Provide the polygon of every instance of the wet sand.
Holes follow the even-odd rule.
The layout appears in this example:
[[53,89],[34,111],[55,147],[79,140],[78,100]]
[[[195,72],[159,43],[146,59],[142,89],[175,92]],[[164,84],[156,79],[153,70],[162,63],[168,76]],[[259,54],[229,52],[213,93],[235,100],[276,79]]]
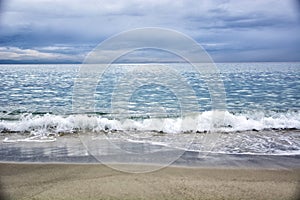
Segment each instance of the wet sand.
[[215,199],[226,199],[230,200],[239,199],[272,199],[276,200],[283,199],[299,199],[299,191],[300,169],[257,169],[219,168],[203,168],[169,167],[156,171],[148,173],[137,174],[120,172],[99,164],[42,164],[0,163],[0,187],[1,193],[0,199]]

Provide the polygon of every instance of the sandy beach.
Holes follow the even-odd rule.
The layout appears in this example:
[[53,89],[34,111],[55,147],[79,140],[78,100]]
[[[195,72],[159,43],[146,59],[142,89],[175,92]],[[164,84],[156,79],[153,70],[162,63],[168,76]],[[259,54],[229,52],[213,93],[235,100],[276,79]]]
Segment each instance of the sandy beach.
[[281,199],[299,199],[299,191],[300,169],[248,169],[226,168],[197,168],[169,167],[150,173],[136,174],[120,172],[99,164],[26,164],[0,163],[1,189],[1,195],[0,199],[215,199],[272,199],[276,200]]

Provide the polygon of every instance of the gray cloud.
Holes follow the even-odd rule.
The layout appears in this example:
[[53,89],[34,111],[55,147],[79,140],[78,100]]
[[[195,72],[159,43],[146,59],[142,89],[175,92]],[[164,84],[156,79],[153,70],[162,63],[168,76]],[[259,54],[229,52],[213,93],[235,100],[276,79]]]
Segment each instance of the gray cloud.
[[[149,27],[158,27],[175,29],[188,35],[204,46],[216,61],[237,61],[250,60],[254,61],[280,59],[284,61],[300,59],[297,53],[300,49],[299,17],[293,1],[282,0],[249,1],[227,0],[208,1],[186,0],[173,1],[169,0],[151,1],[126,0],[120,1],[88,0],[83,2],[79,0],[66,0],[62,1],[44,0],[8,0],[2,2],[0,25],[0,46],[25,50],[30,50],[53,55],[56,59],[70,61],[69,56],[73,54],[77,62],[100,42],[114,34],[134,28]],[[0,60],[15,59],[9,55],[6,49],[5,53],[0,54]],[[36,54],[36,59],[46,60],[41,54]],[[27,59],[23,54],[20,58]],[[34,55],[27,57],[32,59]],[[272,48],[274,53],[272,58]],[[13,51],[14,55],[18,52]]]

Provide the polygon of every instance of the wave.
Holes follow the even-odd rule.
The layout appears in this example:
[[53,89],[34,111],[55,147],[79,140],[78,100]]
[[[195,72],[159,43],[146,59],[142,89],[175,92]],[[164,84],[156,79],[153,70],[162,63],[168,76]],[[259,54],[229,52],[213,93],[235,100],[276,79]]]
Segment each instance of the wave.
[[231,113],[227,111],[223,111],[221,115],[217,115],[212,110],[200,113],[194,114],[180,118],[135,118],[137,119],[128,118],[120,120],[112,119],[103,115],[89,114],[80,114],[62,115],[46,114],[40,115],[29,113],[31,114],[24,114],[17,120],[4,120],[0,121],[0,132],[5,133],[17,132],[24,133],[30,133],[33,135],[44,135],[66,133],[72,133],[80,131],[88,131],[97,132],[103,131],[107,132],[112,131],[154,131],[168,133],[195,132],[207,132],[211,131],[230,132],[235,132],[251,130],[258,131],[268,129],[300,129],[300,113],[295,111],[287,112],[257,112],[235,113]]

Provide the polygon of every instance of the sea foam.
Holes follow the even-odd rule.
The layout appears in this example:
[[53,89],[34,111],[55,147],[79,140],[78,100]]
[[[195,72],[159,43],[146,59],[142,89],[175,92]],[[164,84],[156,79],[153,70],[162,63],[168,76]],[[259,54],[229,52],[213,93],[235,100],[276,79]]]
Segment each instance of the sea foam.
[[0,132],[29,132],[34,135],[42,135],[64,133],[71,133],[79,131],[92,131],[92,132],[117,130],[124,131],[129,131],[133,130],[142,131],[155,131],[167,133],[196,132],[218,131],[223,132],[234,132],[252,130],[258,131],[268,129],[300,129],[300,112],[287,112],[283,113],[277,112],[265,113],[261,112],[237,113],[234,114],[226,111],[216,117],[216,113],[212,111],[207,111],[201,113],[175,118],[153,118],[149,117],[145,119],[133,119],[129,118],[119,119],[113,119],[109,117],[89,114],[71,115],[55,115],[51,114],[37,115],[28,114],[24,115],[18,120],[2,120],[0,123]]

